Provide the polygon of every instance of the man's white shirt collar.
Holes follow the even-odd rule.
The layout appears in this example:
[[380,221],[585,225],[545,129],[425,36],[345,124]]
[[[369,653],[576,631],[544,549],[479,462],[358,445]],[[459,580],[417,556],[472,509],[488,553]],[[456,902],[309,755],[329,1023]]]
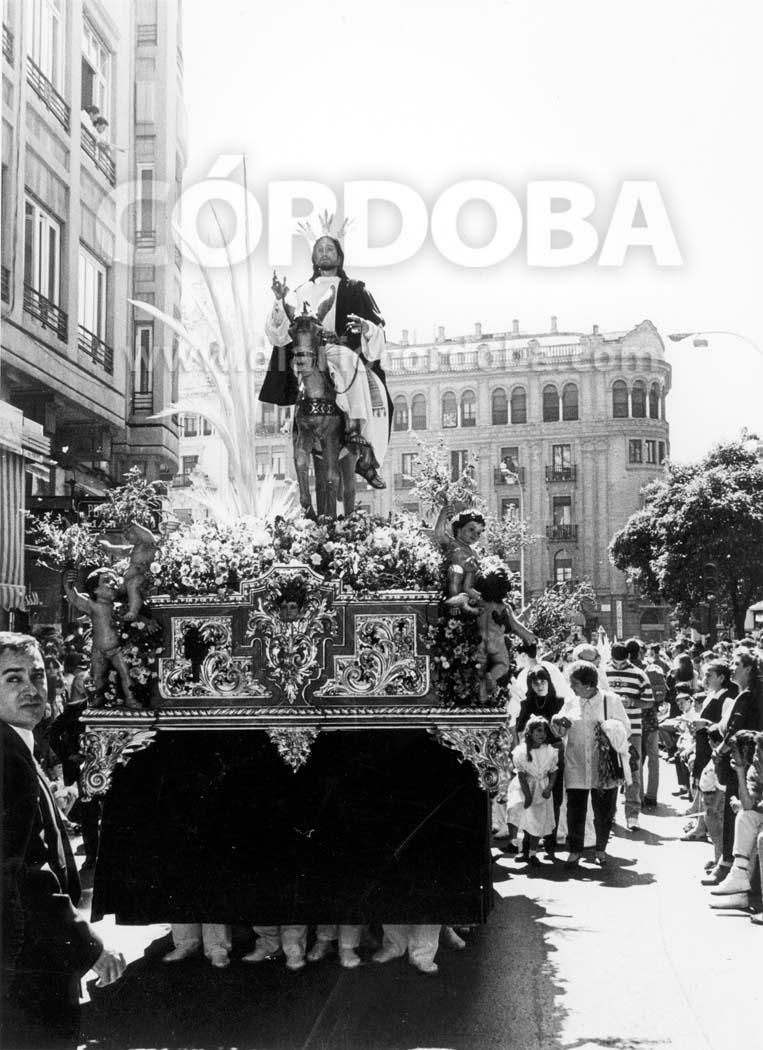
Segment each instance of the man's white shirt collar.
[[6,723],[16,732],[25,744],[33,758],[34,756],[34,736],[31,730]]

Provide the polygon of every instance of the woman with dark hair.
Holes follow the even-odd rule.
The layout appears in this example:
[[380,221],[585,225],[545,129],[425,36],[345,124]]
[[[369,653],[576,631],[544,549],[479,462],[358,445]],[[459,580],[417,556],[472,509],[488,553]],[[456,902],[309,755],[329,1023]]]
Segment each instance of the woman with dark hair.
[[561,710],[564,701],[557,693],[548,671],[543,665],[529,670],[527,677],[527,690],[525,698],[521,703],[516,725],[517,732],[521,733],[530,717],[538,715],[549,720]]
[[[529,720],[536,717],[542,717],[549,721],[562,710],[564,700],[557,693],[548,671],[543,665],[529,670],[527,676],[527,690],[525,698],[521,703],[516,723],[517,734],[522,734]],[[558,755],[558,775],[553,783],[552,792],[554,816],[554,830],[544,837],[545,852],[551,856],[555,852],[557,831],[564,790],[564,749],[562,740],[551,730],[548,736],[548,743],[557,749]]]

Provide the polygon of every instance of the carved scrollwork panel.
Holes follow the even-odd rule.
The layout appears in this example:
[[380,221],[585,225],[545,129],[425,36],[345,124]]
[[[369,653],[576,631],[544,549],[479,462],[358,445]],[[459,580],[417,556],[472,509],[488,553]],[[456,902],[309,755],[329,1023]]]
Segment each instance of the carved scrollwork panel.
[[268,697],[268,691],[255,679],[250,658],[233,656],[232,616],[172,617],[171,657],[159,660],[159,687],[161,695],[167,699],[207,698],[225,700],[240,696]]
[[80,787],[82,798],[89,798],[105,794],[110,788],[114,770],[119,765],[124,765],[134,753],[147,747],[153,742],[157,731],[152,728],[132,729],[99,728],[86,730],[82,736],[82,743],[84,762],[80,777]]
[[314,695],[322,697],[392,696],[397,697],[424,697],[429,689],[429,658],[417,654],[417,618],[415,612],[395,615],[383,614],[356,614],[355,619],[355,652],[348,656],[334,656],[334,677],[326,682]]
[[338,635],[338,616],[332,607],[333,590],[318,580],[302,566],[288,566],[273,570],[264,586],[251,592],[255,607],[249,614],[246,630],[247,642],[260,645],[261,667],[268,680],[272,681],[288,704],[292,706],[302,699],[307,686],[321,677],[324,672],[326,642]]
[[506,726],[489,728],[442,726],[433,726],[429,731],[439,743],[454,750],[458,754],[460,761],[468,761],[475,769],[480,785],[489,795],[493,796],[503,789],[509,774],[511,742]]

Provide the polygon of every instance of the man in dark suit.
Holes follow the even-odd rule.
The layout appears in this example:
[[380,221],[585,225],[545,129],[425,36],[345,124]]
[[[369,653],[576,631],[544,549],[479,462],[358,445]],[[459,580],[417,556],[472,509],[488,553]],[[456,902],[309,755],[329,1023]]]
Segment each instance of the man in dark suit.
[[79,980],[90,968],[96,972],[99,985],[106,985],[120,977],[126,965],[122,956],[105,947],[76,909],[81,891],[72,852],[49,785],[35,758],[33,730],[45,714],[46,678],[42,655],[33,637],[0,631],[0,739],[2,743],[2,857],[3,879],[2,937],[3,994],[2,1009],[2,1046],[43,1048],[73,1046],[79,1022]]

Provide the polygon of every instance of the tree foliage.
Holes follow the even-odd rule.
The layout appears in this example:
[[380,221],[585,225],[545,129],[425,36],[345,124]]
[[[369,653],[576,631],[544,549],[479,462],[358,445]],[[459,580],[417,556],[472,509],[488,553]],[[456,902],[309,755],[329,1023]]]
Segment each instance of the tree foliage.
[[698,464],[669,466],[666,477],[651,483],[644,491],[644,505],[612,539],[608,553],[615,567],[625,572],[648,598],[674,605],[679,622],[687,623],[694,607],[707,598],[708,563],[717,566],[718,588],[714,598],[742,634],[746,609],[763,594],[763,465],[749,443],[733,442],[717,446]]
[[543,592],[531,601],[523,617],[523,622],[538,638],[543,644],[543,650],[557,652],[564,645],[586,609],[595,608],[597,599],[595,591],[590,581],[584,579],[576,583],[569,582],[547,586]]

